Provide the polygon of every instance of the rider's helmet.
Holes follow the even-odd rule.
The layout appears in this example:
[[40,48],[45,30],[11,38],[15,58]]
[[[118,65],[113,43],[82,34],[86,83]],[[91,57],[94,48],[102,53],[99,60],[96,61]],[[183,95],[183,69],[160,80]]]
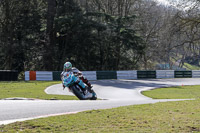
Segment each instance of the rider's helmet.
[[72,67],[72,64],[70,62],[66,62],[64,65],[64,71],[70,71]]

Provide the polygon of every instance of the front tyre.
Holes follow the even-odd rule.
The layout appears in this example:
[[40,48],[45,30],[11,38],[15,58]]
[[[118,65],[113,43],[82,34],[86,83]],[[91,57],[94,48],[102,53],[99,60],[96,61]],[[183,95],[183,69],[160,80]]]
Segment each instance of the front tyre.
[[81,100],[88,100],[86,99],[85,98],[85,97],[83,93],[79,91],[79,87],[78,89],[76,85],[70,87],[75,96],[77,97]]

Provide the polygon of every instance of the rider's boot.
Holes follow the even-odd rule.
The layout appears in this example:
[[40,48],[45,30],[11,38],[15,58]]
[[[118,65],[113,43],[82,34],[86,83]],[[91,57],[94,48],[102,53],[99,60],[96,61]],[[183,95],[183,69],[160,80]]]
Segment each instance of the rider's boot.
[[89,87],[87,88],[92,94],[92,87],[93,87],[89,81],[87,79],[87,77],[86,79],[83,75],[81,78],[80,76],[81,80]]
[[93,93],[92,92],[92,88],[93,86],[88,82],[87,84],[88,88],[87,88],[89,92]]
[[91,93],[90,89],[91,91],[90,87],[84,85],[82,81],[83,80],[77,80],[76,83],[78,83],[81,87],[81,88],[85,95],[88,95],[86,94]]
[[86,85],[85,91],[84,92],[86,97],[92,97],[93,95],[90,91]]

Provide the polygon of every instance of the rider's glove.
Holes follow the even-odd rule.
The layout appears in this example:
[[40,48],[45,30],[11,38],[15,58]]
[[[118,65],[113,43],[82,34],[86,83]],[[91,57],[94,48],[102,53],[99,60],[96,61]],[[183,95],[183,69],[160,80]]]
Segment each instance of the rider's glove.
[[63,85],[63,91],[65,88],[64,83]]

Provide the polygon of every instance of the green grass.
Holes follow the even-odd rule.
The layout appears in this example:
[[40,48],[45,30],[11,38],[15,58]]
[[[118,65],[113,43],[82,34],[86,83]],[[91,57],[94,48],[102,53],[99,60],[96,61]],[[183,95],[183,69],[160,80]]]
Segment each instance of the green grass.
[[[64,100],[76,100],[78,99],[74,96],[58,95],[47,95],[44,91],[47,87],[52,85],[54,84],[58,84],[62,82],[58,81],[48,81],[50,82],[44,81],[23,81],[19,82],[15,81],[17,82],[0,82],[0,99],[8,98],[19,97],[30,98],[39,99],[43,99],[48,100],[52,99],[57,100],[55,99]],[[67,91],[69,90],[64,90]]]
[[4,126],[0,126],[0,132],[4,133],[12,133],[16,132],[21,133],[21,132],[32,133],[53,133],[74,132],[83,133],[94,132],[92,133],[101,132],[105,133],[116,132],[123,132],[131,133],[129,132],[142,133],[147,133],[145,132],[154,133],[156,132],[161,133],[168,133],[172,132],[177,133],[200,132],[200,101],[196,100],[197,101],[190,101],[172,102],[151,104],[141,105],[122,107],[112,109],[104,110],[96,110],[83,112],[76,114],[45,118],[39,119],[23,122],[19,122],[11,124]]
[[[43,133],[47,133],[76,132],[81,133],[92,132],[94,133],[99,132],[108,133],[112,132],[114,133],[119,132],[128,133],[132,132],[137,133],[181,133],[200,132],[200,99],[195,100],[174,102],[170,102],[151,104],[140,105],[130,106],[104,110],[97,110],[81,112],[76,114],[59,116],[39,119],[32,120],[23,122],[19,122],[3,126],[0,126],[0,132],[12,133],[16,132],[37,133],[35,132]],[[183,86],[185,87],[164,88],[156,90],[148,91],[148,95],[156,95],[166,93],[160,97],[162,98],[166,98],[166,96],[170,98],[198,98],[198,94],[200,96],[199,86]],[[175,96],[169,97],[168,93],[172,94],[172,92],[177,94],[173,95]],[[190,93],[194,87],[195,93]],[[183,91],[185,93],[179,93]],[[190,96],[187,95],[190,94]]]
[[186,68],[188,70],[200,70],[200,67],[198,66],[193,65],[186,63],[184,63],[183,68]]
[[155,99],[189,99],[193,98],[198,99],[200,98],[200,86],[179,86],[177,87],[163,88],[155,89],[150,91],[146,91],[142,92],[142,94]]

